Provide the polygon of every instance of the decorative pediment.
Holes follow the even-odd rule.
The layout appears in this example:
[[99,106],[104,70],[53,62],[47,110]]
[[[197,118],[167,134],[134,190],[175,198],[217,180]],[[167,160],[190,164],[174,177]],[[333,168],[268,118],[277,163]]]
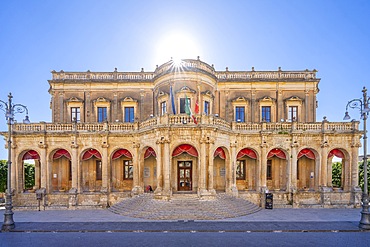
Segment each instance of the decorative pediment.
[[243,96],[240,96],[231,101],[234,102],[242,103],[245,102],[249,102],[249,99],[248,99]]
[[208,90],[201,93],[201,94],[205,96],[208,96],[210,98],[214,98],[214,96],[211,91]]
[[126,97],[121,101],[124,102],[137,102],[137,100],[136,100],[131,97]]
[[177,93],[196,93],[196,91],[192,89],[187,86],[184,86],[180,88],[181,89],[176,92]]
[[297,96],[293,96],[284,100],[287,101],[297,101],[301,102],[304,101],[304,100]]
[[93,101],[97,103],[98,102],[109,102],[111,101],[103,97],[100,97],[95,100]]
[[269,96],[265,96],[257,100],[260,102],[276,102],[276,99],[273,98]]
[[168,95],[168,93],[161,91],[159,91],[158,96],[159,97],[163,97]]
[[71,97],[71,98],[66,101],[68,102],[83,102],[83,100],[76,97]]

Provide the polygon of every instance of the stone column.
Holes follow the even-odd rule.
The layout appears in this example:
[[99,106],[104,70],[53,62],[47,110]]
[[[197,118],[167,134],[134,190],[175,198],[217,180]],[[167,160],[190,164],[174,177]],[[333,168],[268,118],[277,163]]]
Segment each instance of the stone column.
[[143,191],[141,187],[140,186],[139,175],[140,171],[139,156],[139,150],[140,144],[136,143],[134,143],[133,146],[134,150],[133,161],[133,187],[132,192],[134,195],[138,195],[139,194]]
[[106,140],[104,140],[102,146],[102,183],[101,192],[108,192],[110,187],[109,183],[110,181],[109,175],[109,164],[108,149],[109,145],[108,145]]
[[280,121],[280,119],[284,119],[286,118],[285,116],[285,112],[283,99],[282,94],[283,94],[282,90],[277,89],[277,117],[276,121]]
[[227,171],[228,177],[228,182],[229,180],[228,187],[228,192],[234,196],[238,196],[238,192],[236,184],[236,141],[230,144],[231,151],[230,160],[228,167],[228,173]]
[[163,157],[164,155],[163,166],[163,179],[164,177],[163,186],[163,191],[162,195],[169,198],[171,195],[171,185],[170,181],[171,173],[171,165],[170,146],[170,142],[168,138],[167,138],[163,140],[164,144],[164,152]]
[[78,169],[78,145],[75,143],[77,142],[72,142],[71,148],[72,148],[71,160],[72,178],[72,189],[77,189],[79,186],[81,184],[77,182],[79,181],[78,178],[79,178],[78,174],[80,169]]
[[265,140],[265,136],[262,136],[262,140],[260,156],[259,161],[260,172],[259,181],[260,186],[259,188],[260,192],[265,192],[265,191],[267,188],[267,149],[267,145]]
[[198,191],[200,196],[203,194],[207,193],[206,186],[206,173],[207,175],[206,166],[206,141],[203,137],[200,141],[201,147],[200,153],[200,157],[198,157],[198,159],[200,163],[199,176],[199,180]]
[[39,173],[41,176],[41,181],[40,188],[45,188],[47,189],[47,193],[50,193],[49,189],[50,190],[48,182],[48,178],[51,170],[51,166],[47,160],[46,153],[46,151],[47,145],[43,143],[41,144],[39,144],[40,150],[40,162],[39,169],[35,168],[35,184],[37,184],[37,177]]
[[328,145],[326,141],[325,140],[321,146],[321,163],[320,180],[320,185],[324,191],[326,189],[328,185],[327,180],[328,175],[327,158],[328,152],[327,154],[327,149]]
[[303,119],[300,121],[310,122],[309,113],[309,90],[306,89],[305,92],[305,103],[304,101],[305,109],[305,119]]
[[210,142],[209,146],[209,150],[208,151],[209,155],[208,172],[208,192],[212,194],[216,194],[216,192],[214,188],[214,178],[213,174],[214,166],[214,146],[214,142]]
[[62,121],[62,124],[65,120],[64,115],[64,93],[60,92],[59,95],[59,119],[61,123]]
[[162,163],[162,144],[160,140],[159,140],[156,142],[157,146],[157,154],[156,158],[157,164],[157,185],[156,189],[154,193],[160,195],[162,191],[163,183],[163,177],[162,172],[163,168]]
[[352,189],[357,188],[355,189],[359,188],[358,169],[358,148],[362,146],[361,145],[357,140],[355,144],[351,145],[351,159],[352,157],[351,163],[351,167],[348,168],[351,170],[350,179],[350,187],[351,185]]
[[85,115],[86,113],[85,121],[88,122],[95,122],[96,120],[96,119],[92,121],[91,120],[92,111],[91,104],[90,96],[90,92],[86,92],[85,95],[85,110],[86,108]]
[[[256,96],[256,91],[257,90],[253,89],[251,91],[251,108],[250,106],[251,111],[249,112],[248,113],[248,114],[250,117],[249,121],[251,122],[258,122],[259,116],[256,117],[256,113],[259,112],[258,109],[256,109],[258,106],[256,103],[255,94]],[[255,106],[257,105],[257,107]],[[256,120],[257,118],[257,121]]]
[[111,119],[114,123],[116,120],[120,120],[121,119],[117,116],[119,115],[118,112],[118,105],[117,92],[114,92],[113,97],[113,104],[112,117]]
[[289,176],[290,180],[288,183],[289,187],[290,187],[288,191],[295,193],[297,189],[297,149],[298,145],[295,143],[294,142],[291,146],[291,152],[290,167],[290,171],[291,175]]
[[359,187],[358,171],[358,148],[361,147],[361,143],[360,143],[358,138],[354,137],[353,138],[353,142],[351,146],[351,166],[349,169],[351,170],[350,179],[350,185],[352,193],[351,200],[351,204],[352,204],[356,207],[360,207],[361,205],[362,191],[361,187]]

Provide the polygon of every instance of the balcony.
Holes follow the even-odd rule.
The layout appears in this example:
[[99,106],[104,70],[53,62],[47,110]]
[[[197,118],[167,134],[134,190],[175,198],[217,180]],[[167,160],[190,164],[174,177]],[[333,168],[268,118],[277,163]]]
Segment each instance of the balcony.
[[[13,125],[13,132],[16,134],[55,133],[66,133],[76,132],[81,133],[100,132],[123,133],[135,133],[162,127],[180,128],[196,128],[200,127],[205,128],[209,127],[232,132],[232,133],[249,134],[264,132],[280,134],[303,133],[351,133],[359,131],[359,122],[329,122],[325,120],[321,122],[310,123],[288,122],[266,123],[267,122],[257,123],[251,123],[229,122],[221,118],[214,116],[198,115],[196,117],[197,125],[194,121],[193,118],[185,114],[179,114],[177,115],[166,115],[158,117],[152,117],[143,122],[125,123],[120,122],[108,123],[48,123],[44,122],[27,124],[19,123]],[[7,135],[4,131],[2,134]]]

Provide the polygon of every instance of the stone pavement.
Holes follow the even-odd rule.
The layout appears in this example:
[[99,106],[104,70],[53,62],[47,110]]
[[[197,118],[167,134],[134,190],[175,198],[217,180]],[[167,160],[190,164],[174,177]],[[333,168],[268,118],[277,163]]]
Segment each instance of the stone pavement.
[[[17,227],[12,231],[19,232],[167,232],[264,232],[273,232],[277,231],[288,232],[355,232],[363,231],[357,227],[361,216],[361,209],[285,209],[279,208],[270,210],[264,209],[256,213],[244,216],[219,220],[159,220],[147,220],[127,217],[115,214],[105,209],[91,210],[57,210],[35,211],[14,211],[14,220]],[[4,214],[4,210],[0,210],[0,214]]]

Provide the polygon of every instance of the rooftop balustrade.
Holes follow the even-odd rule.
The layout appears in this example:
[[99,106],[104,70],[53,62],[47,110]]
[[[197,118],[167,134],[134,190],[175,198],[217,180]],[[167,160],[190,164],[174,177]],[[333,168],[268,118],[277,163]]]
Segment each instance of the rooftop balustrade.
[[85,80],[112,81],[153,81],[154,78],[161,75],[174,72],[185,71],[202,71],[214,76],[220,81],[228,81],[239,80],[243,81],[256,80],[287,80],[291,79],[298,80],[316,80],[316,70],[292,71],[282,71],[279,67],[279,71],[256,71],[253,69],[250,71],[230,71],[227,69],[224,71],[216,71],[213,66],[199,60],[183,59],[181,65],[176,66],[170,61],[156,68],[155,72],[144,72],[143,70],[140,72],[119,72],[116,70],[112,72],[93,72],[89,71],[85,72],[78,72],[52,71],[52,80],[74,80],[72,81]]

